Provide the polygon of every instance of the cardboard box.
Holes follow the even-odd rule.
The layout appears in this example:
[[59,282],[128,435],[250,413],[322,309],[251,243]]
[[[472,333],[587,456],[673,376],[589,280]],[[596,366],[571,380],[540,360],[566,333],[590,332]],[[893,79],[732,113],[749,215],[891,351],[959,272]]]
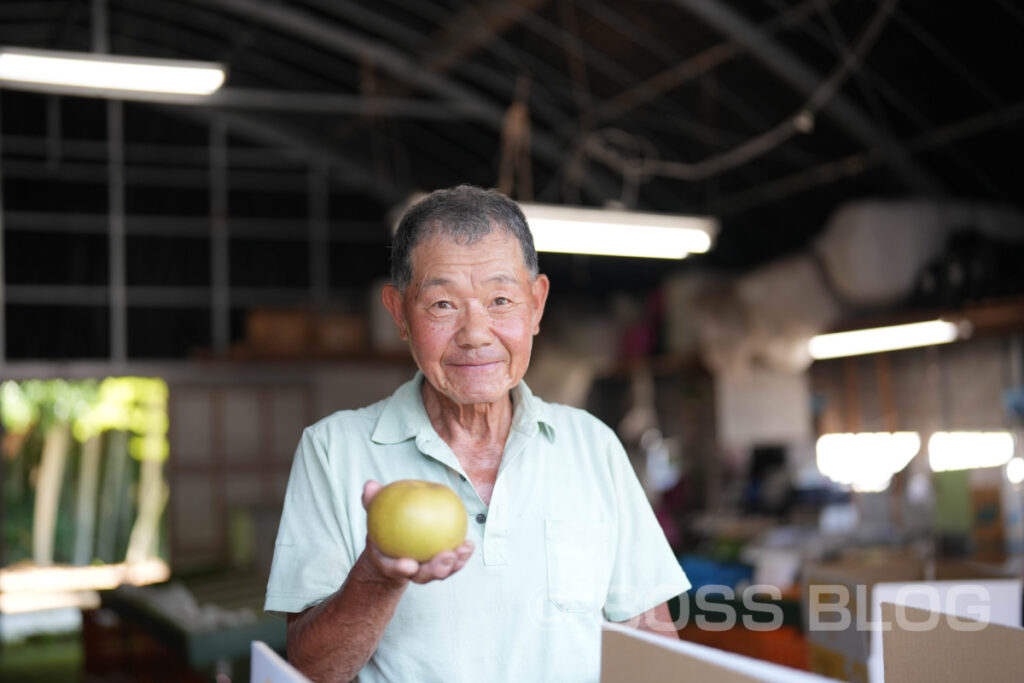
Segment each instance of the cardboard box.
[[[973,579],[948,581],[876,584],[872,592],[871,625],[868,664],[868,671],[870,683],[884,683],[889,665],[883,645],[885,635],[895,628],[908,627],[912,630],[923,626],[932,627],[928,619],[914,619],[906,616],[908,610],[925,610],[936,615],[941,614],[944,625],[958,626],[968,622],[983,630],[1000,625],[1017,628],[1021,625],[1022,594],[1021,581],[1012,579]],[[954,676],[944,680],[962,680],[962,677]],[[884,605],[896,606],[887,613]],[[974,627],[953,630],[968,632]],[[893,620],[893,611],[897,613],[898,619]],[[889,678],[898,683],[902,678]],[[985,681],[1000,679],[980,678]]]
[[602,627],[602,650],[601,683],[664,683],[668,681],[713,681],[717,683],[834,683],[833,679],[689,642],[676,640],[612,623],[604,623]]
[[329,356],[359,354],[366,353],[369,348],[369,332],[367,323],[363,316],[353,314],[333,313],[321,313],[316,318],[314,332],[315,351],[318,355]]
[[311,681],[292,666],[265,643],[261,641],[254,640],[251,644],[251,654],[250,679],[251,683],[311,683]]
[[313,312],[302,308],[290,309],[254,309],[248,313],[246,320],[246,339],[239,353],[253,358],[311,358],[366,354],[369,349],[369,329],[363,315],[329,312]]
[[[809,667],[812,671],[842,680],[866,683],[868,679],[867,666],[869,647],[866,630],[861,626],[870,615],[870,587],[879,582],[920,580],[924,578],[921,563],[908,556],[883,555],[876,558],[852,560],[825,564],[810,565],[804,569],[804,626],[807,633],[810,660]],[[830,626],[818,628],[818,622],[827,622]]]
[[890,683],[933,683],[937,681],[1019,681],[1024,671],[1024,630],[1014,627],[972,622],[981,628],[973,628],[970,622],[942,613],[884,602],[879,606],[882,619],[893,627],[883,633],[884,677]]
[[[989,562],[998,562],[1006,559],[1006,542],[1001,489],[997,486],[973,487],[970,493],[972,554],[979,560]],[[1000,468],[998,474],[1003,474]]]
[[875,556],[808,566],[804,573],[804,625],[807,633],[811,670],[838,679],[860,683],[881,683],[883,671],[878,641],[881,626],[878,606],[882,597],[894,602],[948,611],[965,616],[975,616],[979,610],[987,609],[992,621],[1017,625],[1021,623],[1021,581],[996,567],[961,561],[929,563],[905,554],[880,553]]
[[313,329],[313,316],[309,311],[301,309],[256,309],[249,312],[246,319],[246,345],[249,352],[258,356],[275,357],[296,357],[308,353]]

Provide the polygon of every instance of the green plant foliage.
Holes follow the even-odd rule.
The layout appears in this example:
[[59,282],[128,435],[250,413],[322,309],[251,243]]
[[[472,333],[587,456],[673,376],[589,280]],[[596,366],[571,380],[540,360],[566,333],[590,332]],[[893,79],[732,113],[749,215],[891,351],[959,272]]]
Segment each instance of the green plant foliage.
[[[76,553],[77,563],[88,562],[100,554],[105,562],[122,561],[129,541],[128,537],[140,507],[139,464],[145,461],[163,463],[168,456],[167,384],[161,379],[136,377],[114,377],[100,381],[32,380],[0,383],[0,414],[6,433],[4,442],[5,474],[3,482],[3,523],[4,563],[9,565],[32,557],[33,533],[53,534],[55,562],[71,562],[76,538],[83,537],[82,554],[94,548],[87,559]],[[44,443],[51,428],[70,428],[72,437],[66,451],[66,463],[57,475],[56,517],[48,530],[32,529]],[[89,468],[83,467],[83,444],[91,439],[100,439],[101,460],[92,459]],[[132,456],[125,463],[116,452]]]
[[0,384],[0,418],[6,431],[12,434],[24,434],[38,421],[38,410],[36,405],[25,393],[19,383],[12,381],[7,381]]

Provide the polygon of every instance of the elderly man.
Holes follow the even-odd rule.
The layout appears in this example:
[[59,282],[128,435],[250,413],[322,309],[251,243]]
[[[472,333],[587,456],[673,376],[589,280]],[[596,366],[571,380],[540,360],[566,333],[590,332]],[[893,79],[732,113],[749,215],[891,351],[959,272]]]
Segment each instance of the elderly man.
[[[337,412],[305,430],[295,456],[278,535],[265,608],[288,614],[288,656],[297,667],[315,680],[416,681],[596,681],[600,671],[600,620],[627,621],[676,636],[665,602],[690,586],[666,542],[619,441],[605,425],[582,410],[543,402],[522,381],[545,307],[550,281],[539,273],[533,239],[518,205],[497,192],[461,186],[435,192],[413,205],[403,217],[394,240],[391,281],[381,295],[421,371],[387,399],[360,410]],[[466,542],[425,562],[384,556],[366,537],[366,507],[383,485],[398,479],[427,479],[449,485],[463,501],[470,519]]]

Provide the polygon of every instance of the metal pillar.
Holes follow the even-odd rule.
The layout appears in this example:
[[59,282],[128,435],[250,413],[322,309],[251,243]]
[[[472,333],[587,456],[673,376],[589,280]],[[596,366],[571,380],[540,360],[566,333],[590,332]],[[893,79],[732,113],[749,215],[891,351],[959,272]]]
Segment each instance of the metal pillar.
[[[6,344],[6,307],[7,303],[5,287],[6,281],[6,276],[4,268],[4,233],[5,229],[4,218],[4,212],[5,206],[3,190],[4,181],[3,166],[2,103],[0,98],[0,367],[5,363],[7,355]],[[2,465],[0,465],[0,472],[2,472]]]
[[309,259],[311,298],[315,306],[322,307],[328,303],[329,295],[329,194],[328,187],[329,171],[325,162],[317,161],[309,170],[309,202]]
[[[127,358],[125,264],[125,194],[123,118],[123,102],[111,99],[107,104],[107,136],[108,234],[109,345],[111,362],[122,365]],[[91,35],[93,52],[109,53],[108,22],[106,0],[93,0],[91,7]]]
[[107,104],[108,173],[109,280],[110,352],[111,361],[116,364],[124,363],[127,357],[125,262],[125,197],[123,119],[123,102],[110,100]]
[[54,171],[59,167],[62,156],[62,108],[62,98],[55,95],[49,95],[46,100],[46,165],[49,170]]
[[212,289],[211,314],[212,345],[215,354],[224,355],[228,352],[230,341],[229,238],[227,217],[228,213],[227,148],[227,126],[222,119],[216,118],[211,121],[210,136],[210,207],[211,247],[211,285]]

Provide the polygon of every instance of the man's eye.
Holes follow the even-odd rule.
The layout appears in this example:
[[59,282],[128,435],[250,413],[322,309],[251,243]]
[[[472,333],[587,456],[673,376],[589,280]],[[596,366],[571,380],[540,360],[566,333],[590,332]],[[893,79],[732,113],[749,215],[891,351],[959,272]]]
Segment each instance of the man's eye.
[[448,309],[452,308],[451,302],[447,301],[436,301],[432,306],[439,309]]
[[495,305],[506,305],[512,302],[508,297],[496,297],[494,301]]

